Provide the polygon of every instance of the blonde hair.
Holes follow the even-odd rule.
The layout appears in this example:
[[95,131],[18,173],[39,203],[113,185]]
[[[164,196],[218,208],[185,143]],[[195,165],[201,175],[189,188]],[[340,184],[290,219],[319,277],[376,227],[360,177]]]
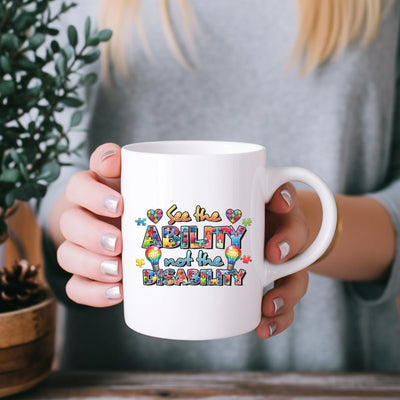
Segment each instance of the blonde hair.
[[296,0],[297,4],[299,27],[291,58],[292,62],[301,60],[303,73],[307,74],[313,70],[319,65],[331,58],[339,56],[349,44],[357,40],[364,46],[371,42],[378,32],[383,11],[383,0]]
[[[300,65],[302,74],[307,74],[329,59],[340,55],[347,46],[354,41],[358,41],[363,45],[370,43],[378,31],[383,11],[383,4],[385,0],[296,0],[298,13],[298,30],[292,53],[289,59],[291,65]],[[125,54],[126,38],[126,29],[129,15],[133,20],[140,40],[149,59],[153,59],[150,47],[146,37],[143,22],[140,16],[140,0],[103,0],[101,27],[112,29],[114,33],[111,41],[105,45],[103,52],[103,69],[106,81],[110,78],[109,71],[109,61],[125,76],[129,75],[129,70]],[[162,27],[167,44],[177,61],[185,68],[190,70],[191,66],[178,43],[175,30],[172,23],[169,9],[171,0],[158,0]],[[189,50],[193,50],[193,32],[192,27],[197,25],[195,17],[190,8],[187,0],[175,0],[180,12],[185,42]]]

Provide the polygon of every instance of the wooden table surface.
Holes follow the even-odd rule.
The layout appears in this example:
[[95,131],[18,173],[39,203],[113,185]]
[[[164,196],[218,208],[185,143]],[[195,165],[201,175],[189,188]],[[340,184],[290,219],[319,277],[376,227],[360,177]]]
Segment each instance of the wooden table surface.
[[298,400],[335,399],[400,399],[400,374],[374,373],[369,374],[347,373],[281,373],[247,372],[191,373],[156,373],[104,372],[52,372],[48,378],[38,386],[25,393],[9,397],[13,400],[62,400],[100,399],[105,400],[132,399],[206,399],[210,400],[243,399],[249,400],[256,399]]

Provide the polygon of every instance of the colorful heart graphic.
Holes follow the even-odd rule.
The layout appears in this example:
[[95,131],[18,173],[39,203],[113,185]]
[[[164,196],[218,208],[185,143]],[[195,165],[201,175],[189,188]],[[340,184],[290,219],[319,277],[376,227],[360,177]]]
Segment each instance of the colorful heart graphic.
[[226,212],[226,215],[228,219],[231,223],[235,223],[236,222],[241,218],[242,214],[241,210],[237,209],[236,210],[230,209],[229,208]]
[[163,211],[160,209],[152,210],[154,209],[150,209],[147,211],[147,215],[150,220],[154,223],[157,224],[161,219],[163,215]]

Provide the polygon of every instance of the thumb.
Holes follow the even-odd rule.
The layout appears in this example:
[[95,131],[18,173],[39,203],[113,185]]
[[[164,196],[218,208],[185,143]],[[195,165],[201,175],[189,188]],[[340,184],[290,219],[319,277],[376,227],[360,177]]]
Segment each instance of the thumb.
[[106,178],[119,178],[121,174],[121,148],[117,144],[111,143],[105,143],[107,144],[100,145],[92,154],[90,158],[90,169],[94,172],[101,177]]

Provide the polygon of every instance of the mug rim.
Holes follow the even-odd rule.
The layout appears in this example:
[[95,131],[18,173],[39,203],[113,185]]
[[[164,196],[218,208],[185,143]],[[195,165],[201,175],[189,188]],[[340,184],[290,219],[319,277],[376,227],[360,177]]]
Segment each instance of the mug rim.
[[138,142],[125,145],[122,148],[124,151],[149,155],[153,154],[165,156],[226,156],[250,154],[265,150],[265,147],[259,144],[246,142],[226,141],[202,140],[166,140],[164,141],[158,141]]

